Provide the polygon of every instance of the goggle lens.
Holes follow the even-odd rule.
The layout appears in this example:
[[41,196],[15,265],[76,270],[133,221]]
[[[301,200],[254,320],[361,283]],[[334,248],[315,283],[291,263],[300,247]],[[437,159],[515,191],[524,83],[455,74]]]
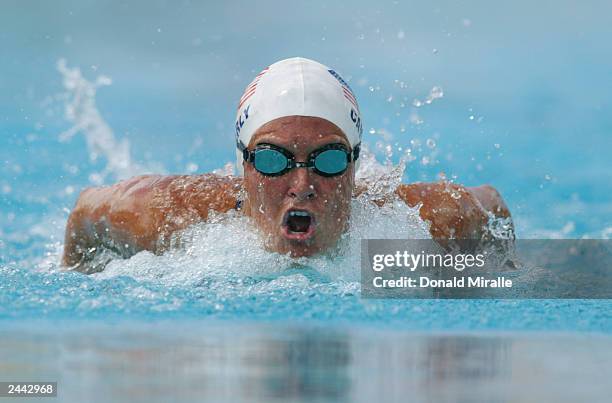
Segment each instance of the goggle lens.
[[256,150],[254,154],[254,165],[255,169],[263,174],[272,175],[277,174],[285,170],[288,166],[288,161],[287,157],[277,150],[271,149],[263,149],[259,150]]
[[339,174],[347,169],[348,166],[347,153],[341,150],[333,149],[324,151],[318,154],[314,160],[314,168],[320,172],[330,175],[334,175]]

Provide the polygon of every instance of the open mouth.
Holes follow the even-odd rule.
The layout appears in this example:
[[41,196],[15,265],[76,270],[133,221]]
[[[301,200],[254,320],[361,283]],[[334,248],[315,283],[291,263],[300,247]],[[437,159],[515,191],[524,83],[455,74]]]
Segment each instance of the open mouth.
[[315,224],[314,215],[305,210],[292,209],[286,212],[283,220],[282,231],[286,238],[298,240],[305,240],[310,238],[314,232]]

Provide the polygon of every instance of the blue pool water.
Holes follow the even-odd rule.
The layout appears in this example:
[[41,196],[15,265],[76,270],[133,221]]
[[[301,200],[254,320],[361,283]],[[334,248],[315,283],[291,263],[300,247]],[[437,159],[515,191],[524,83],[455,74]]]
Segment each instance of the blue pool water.
[[[16,376],[59,379],[69,400],[96,399],[96,378],[118,367],[125,380],[110,377],[113,394],[130,389],[125,379],[147,386],[163,383],[164,374],[193,370],[182,378],[186,398],[196,393],[226,401],[246,400],[250,394],[233,392],[231,379],[260,400],[365,400],[384,386],[392,387],[385,397],[396,398],[412,391],[416,400],[450,400],[456,395],[475,402],[477,395],[541,400],[572,401],[580,395],[603,401],[611,390],[598,379],[609,370],[612,317],[610,300],[361,300],[357,250],[352,243],[345,258],[304,260],[297,266],[287,259],[264,252],[241,217],[220,217],[212,225],[192,228],[188,247],[157,257],[145,252],[125,261],[113,261],[105,272],[90,276],[62,271],[58,266],[66,219],[82,187],[113,182],[142,172],[197,173],[220,169],[233,160],[232,127],[237,99],[254,74],[277,59],[300,55],[334,66],[351,84],[364,114],[364,141],[376,162],[365,166],[363,176],[375,176],[403,158],[408,162],[402,181],[437,180],[440,174],[465,185],[492,184],[502,193],[514,217],[519,238],[609,238],[612,233],[612,182],[609,152],[612,148],[612,99],[609,74],[612,69],[610,6],[601,2],[582,7],[573,3],[509,4],[416,4],[353,2],[349,5],[309,2],[293,7],[263,1],[254,9],[239,3],[215,6],[189,2],[132,2],[112,6],[90,1],[44,3],[31,10],[18,1],[7,1],[0,15],[0,335],[0,380]],[[352,241],[375,235],[381,238],[418,236],[424,227],[408,208],[370,213],[356,203]],[[538,362],[542,385],[528,379]],[[221,389],[201,389],[198,375]],[[70,384],[77,368],[88,381]],[[366,386],[367,371],[378,371],[373,384]],[[395,354],[398,344],[411,344],[410,351]],[[571,361],[580,363],[584,376],[577,377]],[[387,379],[379,370],[387,365],[395,374]],[[134,357],[127,366],[117,358],[126,354]],[[472,392],[460,386],[467,381],[475,385]],[[384,360],[383,349],[399,361]],[[401,373],[413,378],[402,384]]]

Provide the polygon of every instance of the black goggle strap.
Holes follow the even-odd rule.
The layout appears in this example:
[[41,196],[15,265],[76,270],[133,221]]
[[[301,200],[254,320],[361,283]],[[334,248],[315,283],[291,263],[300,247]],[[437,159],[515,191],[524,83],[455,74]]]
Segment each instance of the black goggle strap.
[[[360,152],[361,143],[357,143],[353,148],[352,153],[352,161],[356,161],[359,158]],[[349,157],[350,159],[350,154]]]
[[254,154],[250,152],[241,140],[237,139],[237,140],[236,144],[238,149],[242,152],[243,160],[247,162],[252,162],[254,155]]

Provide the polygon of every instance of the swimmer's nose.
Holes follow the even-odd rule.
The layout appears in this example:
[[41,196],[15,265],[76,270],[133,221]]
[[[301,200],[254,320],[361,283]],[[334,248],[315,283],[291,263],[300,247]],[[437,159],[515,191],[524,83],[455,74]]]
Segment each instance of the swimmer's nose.
[[291,198],[295,198],[301,201],[309,200],[315,198],[316,194],[314,187],[310,179],[311,174],[308,169],[295,169],[289,174],[293,175],[288,193]]

